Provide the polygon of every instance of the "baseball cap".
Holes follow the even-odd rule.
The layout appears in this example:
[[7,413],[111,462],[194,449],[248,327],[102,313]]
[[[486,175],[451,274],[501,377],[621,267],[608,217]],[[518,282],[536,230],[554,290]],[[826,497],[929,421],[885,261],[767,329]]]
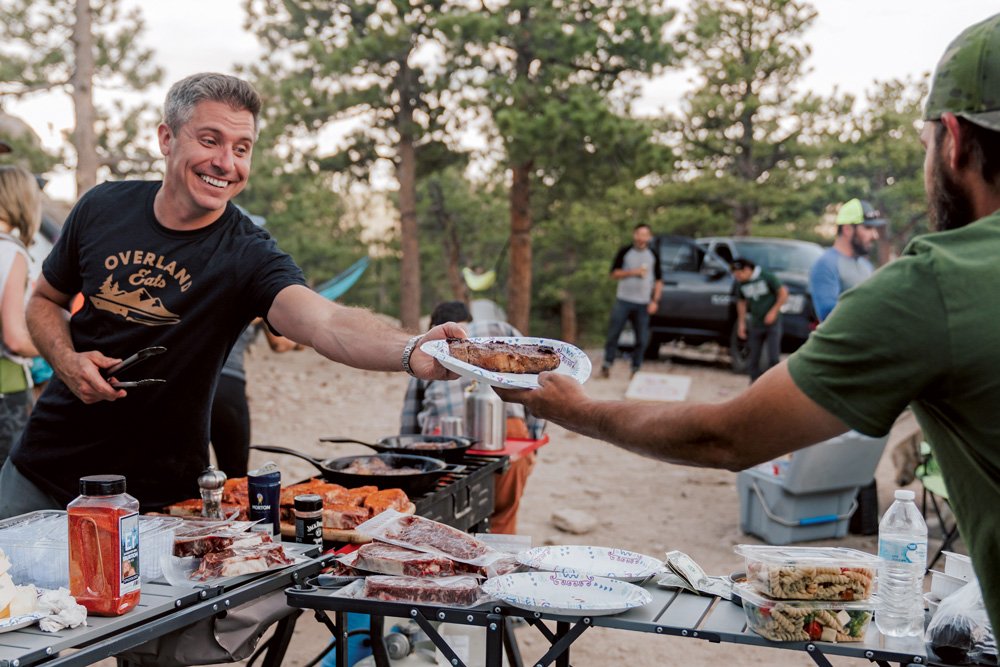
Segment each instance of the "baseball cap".
[[862,224],[866,226],[883,226],[889,221],[883,217],[880,211],[874,208],[870,202],[854,198],[843,204],[839,209],[836,220],[836,225],[853,225]]
[[936,67],[924,111],[924,120],[938,120],[944,112],[950,112],[971,122],[991,130],[1000,131],[1000,13],[966,29],[950,44]]

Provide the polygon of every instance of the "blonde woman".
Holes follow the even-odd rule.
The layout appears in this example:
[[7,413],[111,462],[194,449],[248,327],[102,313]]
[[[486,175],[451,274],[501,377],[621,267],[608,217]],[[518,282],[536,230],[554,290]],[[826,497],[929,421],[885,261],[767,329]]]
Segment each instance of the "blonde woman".
[[0,166],[0,463],[6,459],[14,443],[26,424],[31,404],[30,395],[30,375],[27,370],[31,357],[39,355],[26,328],[25,307],[30,259],[26,248],[32,241],[41,223],[41,194],[33,175],[19,166]]

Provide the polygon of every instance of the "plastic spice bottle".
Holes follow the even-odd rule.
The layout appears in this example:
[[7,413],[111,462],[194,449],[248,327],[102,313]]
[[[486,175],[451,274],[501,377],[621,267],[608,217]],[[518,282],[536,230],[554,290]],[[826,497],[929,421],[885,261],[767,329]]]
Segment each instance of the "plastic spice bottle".
[[323,541],[322,516],[323,501],[321,496],[313,494],[295,495],[294,502],[295,528],[295,542],[322,546]]
[[126,477],[119,475],[95,475],[80,478],[80,495],[68,505],[69,559],[70,594],[92,614],[99,616],[118,616],[134,608],[140,600],[139,547],[139,501],[126,493]]

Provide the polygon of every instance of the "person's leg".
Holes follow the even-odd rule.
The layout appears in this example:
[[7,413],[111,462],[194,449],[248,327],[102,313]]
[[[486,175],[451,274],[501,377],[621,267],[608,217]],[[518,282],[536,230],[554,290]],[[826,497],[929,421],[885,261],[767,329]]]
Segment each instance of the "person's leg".
[[631,312],[632,324],[636,334],[636,346],[632,352],[632,364],[631,369],[633,373],[637,372],[641,367],[647,345],[649,341],[649,324],[650,318],[646,305],[642,304],[635,304]]
[[775,324],[767,328],[765,345],[766,351],[766,356],[762,370],[762,373],[779,363],[780,359],[780,349],[782,334],[782,326],[780,316]]
[[47,493],[43,491],[19,472],[12,462],[8,459],[0,469],[0,519],[4,519],[34,511],[49,509],[65,509],[65,505],[59,502]]
[[236,378],[223,375],[219,380],[211,411],[211,443],[216,455],[218,466],[229,478],[245,477],[247,473],[250,441],[250,418],[246,395],[246,383]]
[[535,452],[531,453],[511,463],[507,471],[503,473],[498,473],[495,477],[495,496],[494,511],[490,518],[490,532],[500,534],[515,534],[517,529],[517,513],[522,495],[528,478],[535,463]]
[[612,309],[606,341],[605,348],[604,359],[602,370],[610,368],[616,358],[618,349],[618,340],[623,330],[629,314],[628,304],[618,299],[616,299]]
[[14,445],[20,437],[23,430],[27,423],[31,405],[31,393],[26,391],[0,395],[0,466],[7,459]]
[[751,325],[747,327],[748,345],[748,373],[752,384],[762,374],[761,365],[761,356],[763,351],[764,341],[766,334],[767,328]]

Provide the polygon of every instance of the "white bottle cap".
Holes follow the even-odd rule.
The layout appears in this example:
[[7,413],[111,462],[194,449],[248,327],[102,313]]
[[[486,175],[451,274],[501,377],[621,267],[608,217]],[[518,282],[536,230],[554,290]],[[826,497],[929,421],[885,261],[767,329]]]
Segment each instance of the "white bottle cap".
[[911,501],[915,500],[915,493],[911,490],[897,489],[894,494],[894,498],[898,500]]

